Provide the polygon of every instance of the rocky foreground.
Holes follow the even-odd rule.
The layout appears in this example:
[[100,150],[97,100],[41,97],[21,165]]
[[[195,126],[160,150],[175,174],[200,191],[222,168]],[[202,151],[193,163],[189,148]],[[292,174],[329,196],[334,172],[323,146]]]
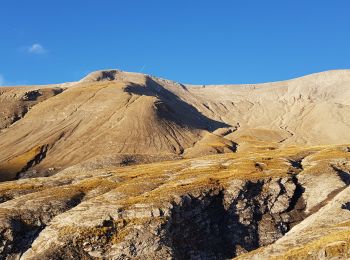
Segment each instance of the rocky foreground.
[[185,85],[147,75],[110,70],[95,72],[78,82],[44,86],[0,88],[0,259],[260,259],[349,259],[350,254],[350,71],[333,71],[282,82],[253,85],[197,86]]
[[8,259],[52,259],[227,259],[238,256],[243,259],[307,259],[326,259],[337,256],[345,259],[349,257],[350,235],[350,148],[343,146],[320,146],[305,149],[297,147],[275,151],[249,152],[242,154],[215,155],[198,159],[191,159],[117,168],[83,171],[76,167],[68,168],[53,176],[0,183],[0,215],[1,257]]

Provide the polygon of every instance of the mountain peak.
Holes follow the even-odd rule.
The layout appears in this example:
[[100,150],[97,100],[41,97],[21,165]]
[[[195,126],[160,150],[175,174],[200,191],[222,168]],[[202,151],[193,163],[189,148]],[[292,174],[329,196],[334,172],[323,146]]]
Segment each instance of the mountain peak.
[[90,73],[79,81],[79,82],[90,83],[88,82],[109,81],[113,81],[117,80],[124,81],[128,81],[133,82],[142,80],[143,82],[148,75],[140,73],[128,72],[116,69],[108,69],[106,70],[101,70],[95,71]]

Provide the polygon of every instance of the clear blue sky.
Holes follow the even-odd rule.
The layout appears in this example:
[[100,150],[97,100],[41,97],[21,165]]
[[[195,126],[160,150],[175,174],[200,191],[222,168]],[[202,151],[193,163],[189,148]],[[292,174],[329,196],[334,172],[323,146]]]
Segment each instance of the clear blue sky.
[[37,84],[54,83],[78,80],[90,71],[109,68],[117,68],[128,71],[142,72],[187,83],[252,83],[281,80],[324,70],[350,68],[350,0],[344,0],[199,0],[132,0],[128,1],[108,0],[39,0],[1,0],[0,8],[0,83],[8,85],[21,84]]

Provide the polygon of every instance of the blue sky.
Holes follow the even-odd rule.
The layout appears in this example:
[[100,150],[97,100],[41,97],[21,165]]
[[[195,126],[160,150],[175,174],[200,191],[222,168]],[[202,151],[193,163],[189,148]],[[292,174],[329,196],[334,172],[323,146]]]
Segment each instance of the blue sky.
[[51,0],[1,0],[0,5],[0,84],[4,85],[57,83],[78,80],[89,72],[100,69],[117,68],[128,71],[142,72],[187,83],[205,84],[218,83],[252,83],[281,80],[325,70],[350,68],[350,0],[219,0],[215,1],[199,0],[132,0],[128,1],[110,0]]

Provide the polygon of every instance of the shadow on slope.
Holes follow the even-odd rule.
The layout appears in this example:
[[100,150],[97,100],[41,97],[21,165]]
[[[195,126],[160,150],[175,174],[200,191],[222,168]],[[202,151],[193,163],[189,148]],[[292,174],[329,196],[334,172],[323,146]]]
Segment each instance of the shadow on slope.
[[192,129],[199,129],[204,130],[213,131],[219,128],[230,127],[228,124],[211,119],[205,116],[199,112],[196,108],[180,99],[179,97],[149,77],[147,77],[145,86],[140,85],[132,83],[126,88],[128,92],[139,95],[152,96],[156,97],[160,100],[155,105],[157,108],[158,115],[162,118],[169,120],[183,127],[186,127]]

